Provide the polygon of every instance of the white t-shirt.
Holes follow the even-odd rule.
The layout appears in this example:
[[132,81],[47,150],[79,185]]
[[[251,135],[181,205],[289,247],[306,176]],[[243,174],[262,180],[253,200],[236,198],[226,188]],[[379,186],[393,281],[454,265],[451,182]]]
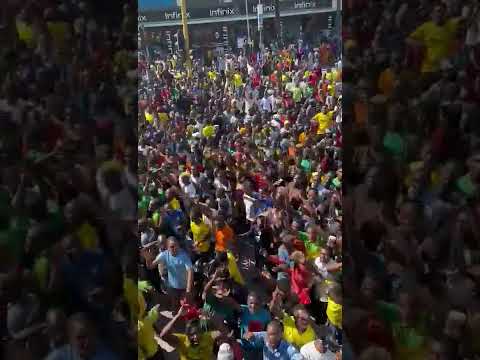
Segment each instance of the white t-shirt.
[[195,187],[194,186],[192,183],[185,185],[182,183],[180,183],[182,190],[191,200],[197,196]]
[[254,211],[255,199],[245,194],[243,197],[245,208],[246,215],[246,219],[249,221],[253,221],[255,220]]
[[271,101],[271,99],[266,97],[263,97],[260,101],[260,105],[261,109],[268,112],[272,112],[273,111],[273,107]]
[[328,262],[328,263],[325,264],[321,262],[320,257],[317,257],[314,262],[316,268],[323,278],[326,278],[328,275],[327,267],[333,264],[334,262],[334,261],[330,259]]
[[315,341],[313,341],[306,344],[301,348],[300,352],[302,356],[303,356],[305,360],[335,360],[335,354],[329,350],[328,349],[325,353],[321,353],[316,349],[315,345]]

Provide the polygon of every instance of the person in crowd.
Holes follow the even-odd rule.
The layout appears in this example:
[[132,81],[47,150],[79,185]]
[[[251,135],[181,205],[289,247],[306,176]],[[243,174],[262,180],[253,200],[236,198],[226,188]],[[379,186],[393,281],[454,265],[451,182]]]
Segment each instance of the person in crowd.
[[282,323],[276,320],[272,320],[267,326],[266,332],[249,332],[245,333],[244,338],[247,341],[251,343],[255,346],[263,349],[263,359],[276,359],[276,358],[284,360],[301,360],[304,358],[296,348],[284,340],[282,340],[283,328]]

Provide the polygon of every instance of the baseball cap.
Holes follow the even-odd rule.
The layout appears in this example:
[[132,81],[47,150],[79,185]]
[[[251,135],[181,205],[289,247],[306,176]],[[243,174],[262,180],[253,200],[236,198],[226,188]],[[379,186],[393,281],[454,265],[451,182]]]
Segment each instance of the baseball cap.
[[229,343],[224,343],[220,345],[217,357],[217,360],[233,360],[234,358],[233,350],[232,349]]

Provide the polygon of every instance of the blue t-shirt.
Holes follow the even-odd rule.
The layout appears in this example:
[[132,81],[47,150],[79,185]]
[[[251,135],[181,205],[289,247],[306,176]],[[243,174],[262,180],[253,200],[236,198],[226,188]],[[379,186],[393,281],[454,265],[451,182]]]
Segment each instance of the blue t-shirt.
[[[263,308],[258,310],[256,313],[252,314],[250,312],[247,305],[241,305],[240,324],[241,335],[248,331],[250,326],[250,331],[261,331],[265,330],[266,325],[271,321],[271,315],[267,310]],[[260,326],[260,329],[255,329]]]
[[289,343],[283,340],[279,344],[276,349],[272,349],[267,345],[265,339],[268,333],[264,332],[257,332],[253,333],[253,337],[249,342],[256,348],[261,348],[263,352],[263,360],[303,360],[303,357],[295,347]]
[[[293,263],[290,259],[290,255],[288,251],[284,246],[280,246],[277,253],[278,255],[279,260],[286,264],[289,268],[292,267]],[[277,280],[285,279],[286,278],[288,279],[289,277],[287,273],[282,271],[277,274]]]
[[192,263],[190,258],[186,252],[180,249],[176,256],[172,256],[169,251],[165,251],[160,253],[155,261],[163,264],[166,268],[168,275],[168,282],[167,280],[168,287],[175,289],[183,290],[187,288],[187,270],[192,268]]
[[169,229],[172,233],[176,234],[176,227],[180,225],[181,225],[185,218],[184,213],[180,210],[168,210],[165,216],[165,222]]

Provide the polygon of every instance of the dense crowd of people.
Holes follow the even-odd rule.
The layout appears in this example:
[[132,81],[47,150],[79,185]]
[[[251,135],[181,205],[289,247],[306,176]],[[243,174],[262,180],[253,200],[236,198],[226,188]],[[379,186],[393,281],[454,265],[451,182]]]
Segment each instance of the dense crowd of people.
[[166,359],[168,344],[184,359],[331,359],[356,356],[362,359],[474,359],[480,355],[480,345],[475,334],[480,327],[479,291],[480,261],[479,231],[480,129],[476,120],[480,93],[479,4],[476,0],[347,1],[343,9],[343,59],[331,55],[339,51],[326,42],[306,49],[298,46],[220,56],[205,64],[194,59],[190,74],[178,56],[159,59],[137,54],[136,2],[124,1],[113,9],[97,1],[9,0],[2,5],[1,29],[0,149],[0,321],[1,351],[6,359]]
[[479,158],[479,128],[477,118],[479,111],[479,1],[456,2],[447,0],[375,1],[351,0],[344,7],[343,119],[345,179],[343,203],[345,232],[344,256],[347,264],[343,283],[345,294],[344,335],[344,351],[348,343],[353,352],[367,359],[475,359],[480,355],[477,332],[480,324],[479,279]]
[[136,278],[136,260],[128,260],[136,249],[137,229],[136,198],[136,154],[137,44],[136,1],[117,1],[113,7],[108,2],[43,0],[27,1],[6,0],[2,2],[0,34],[2,41],[0,61],[0,128],[1,163],[0,168],[0,349],[2,358],[24,360],[109,359],[129,359],[137,355],[136,336],[137,324],[129,308],[137,303]]
[[280,50],[231,54],[215,57],[211,63],[202,64],[193,58],[191,73],[183,65],[179,57],[149,58],[140,54],[138,170],[138,225],[140,234],[139,295],[141,311],[139,317],[138,349],[141,359],[167,359],[166,347],[173,347],[182,360],[211,359],[308,359],[339,359],[342,351],[342,151],[341,62],[336,59],[329,44],[320,44],[307,50],[293,45]]

